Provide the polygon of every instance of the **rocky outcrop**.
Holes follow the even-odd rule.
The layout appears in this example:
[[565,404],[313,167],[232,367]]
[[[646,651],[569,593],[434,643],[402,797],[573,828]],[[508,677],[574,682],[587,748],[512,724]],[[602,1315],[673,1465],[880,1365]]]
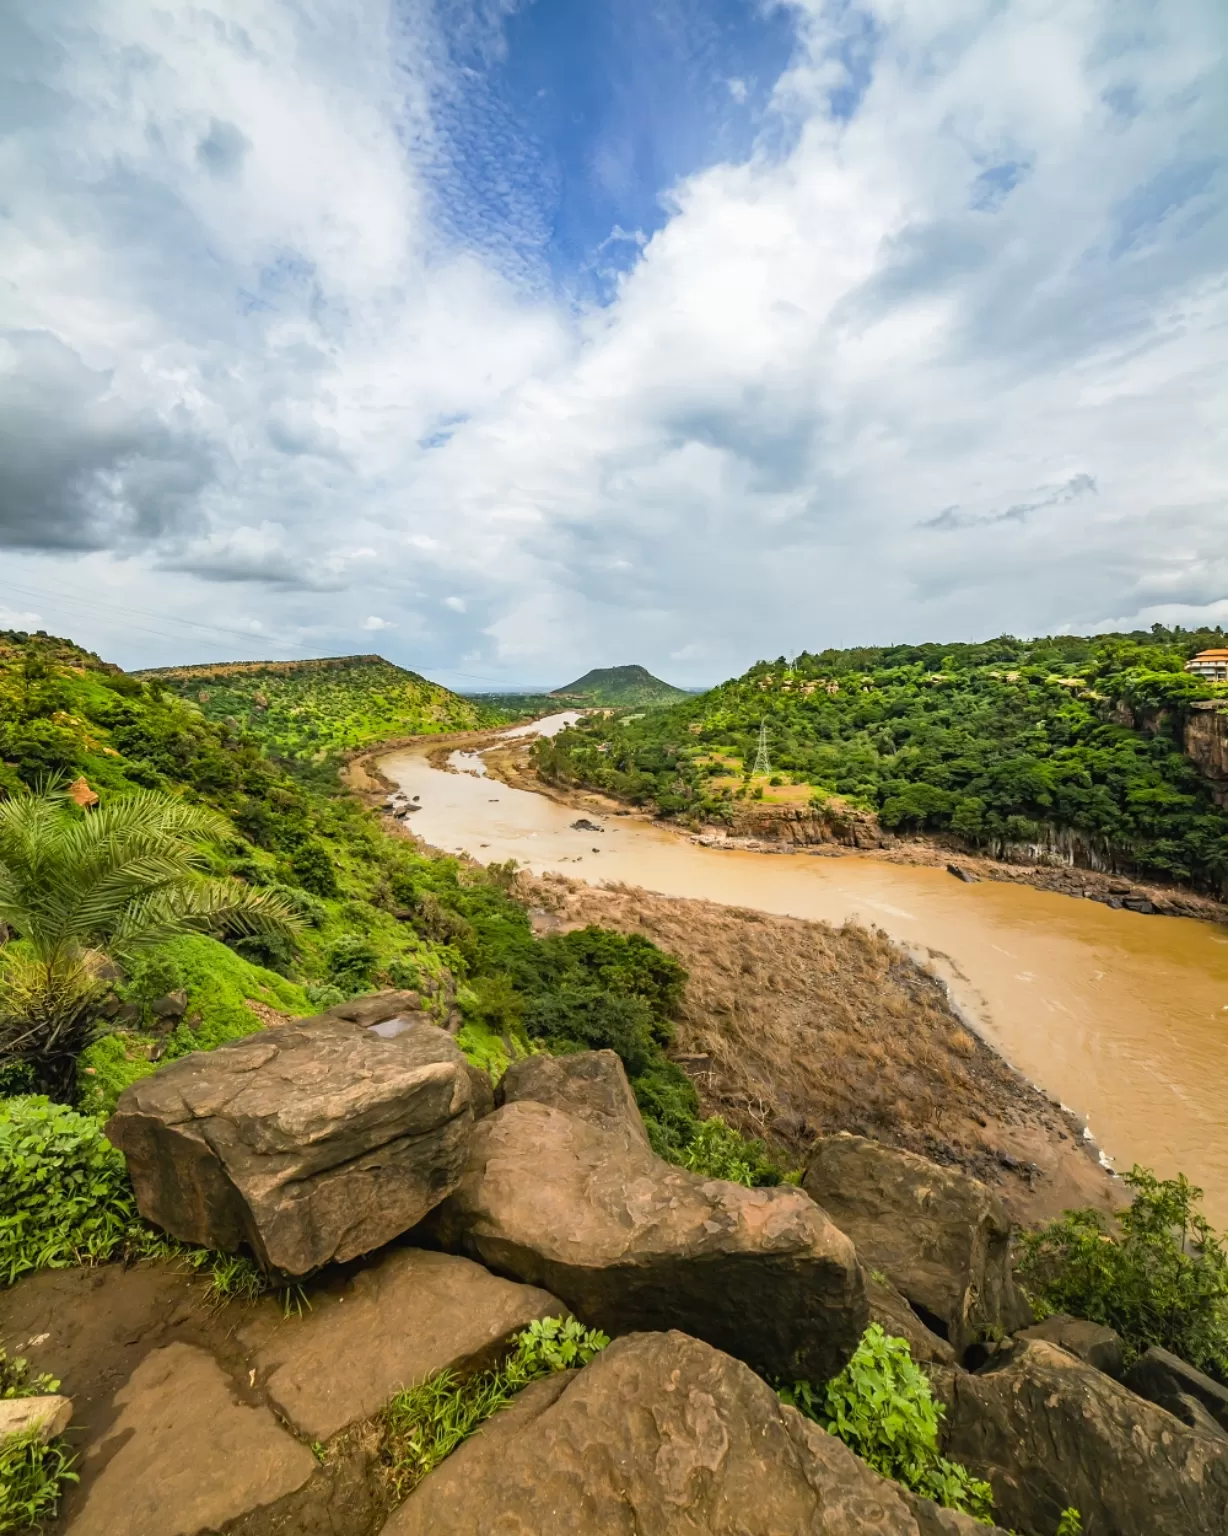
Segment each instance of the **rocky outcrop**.
[[606,1050],[558,1056],[536,1055],[510,1064],[499,1086],[499,1104],[528,1101],[550,1105],[595,1126],[647,1146],[649,1138],[620,1058],[613,1051]]
[[944,1436],[944,1452],[992,1483],[998,1519],[1028,1536],[1050,1536],[1064,1507],[1077,1506],[1089,1536],[1221,1536],[1228,1524],[1228,1448],[1222,1440],[1198,1433],[1104,1374],[1047,1341],[1031,1340],[995,1355],[984,1372],[956,1375]]
[[108,1435],[89,1448],[82,1471],[93,1474],[85,1498],[68,1523],[67,1536],[188,1536],[227,1529],[232,1522],[304,1488],[318,1468],[310,1448],[291,1437],[267,1408],[238,1401],[230,1380],[208,1352],[176,1343],[147,1355],[115,1397],[118,1415]]
[[1192,1427],[1213,1430],[1228,1436],[1228,1388],[1164,1349],[1153,1346],[1135,1361],[1125,1374],[1124,1381],[1131,1390],[1164,1408]]
[[993,1529],[911,1497],[873,1473],[843,1445],[781,1403],[769,1386],[741,1363],[683,1334],[636,1335],[617,1341],[584,1370],[537,1383],[424,1480],[384,1527],[384,1536],[487,1536],[495,1532],[580,1536],[794,1536],[990,1536]]
[[1228,707],[1213,701],[1206,701],[1192,705],[1184,730],[1184,750],[1209,784],[1217,804],[1228,805]]
[[987,1187],[964,1173],[857,1136],[844,1133],[818,1140],[802,1185],[852,1240],[866,1269],[883,1273],[929,1329],[948,1340],[958,1355],[986,1333],[1012,1332],[1031,1321],[1031,1312],[1014,1283],[1010,1260],[1010,1225],[1000,1201]]
[[1100,1324],[1062,1314],[1055,1314],[1040,1322],[1019,1331],[1017,1337],[1022,1340],[1037,1339],[1046,1341],[1066,1350],[1093,1367],[1117,1379],[1121,1379],[1123,1368],[1123,1348],[1120,1336],[1112,1329]]
[[868,1319],[865,1286],[852,1244],[802,1190],[787,1186],[757,1190],[691,1173],[664,1163],[642,1145],[544,1104],[523,1100],[506,1105],[474,1127],[467,1164],[456,1191],[435,1212],[429,1228],[443,1247],[472,1256],[497,1271],[551,1291],[587,1322],[613,1333],[679,1327],[774,1376],[824,1381],[839,1370],[852,1352]]
[[182,1240],[232,1252],[248,1244],[260,1262],[296,1276],[375,1249],[416,1224],[454,1187],[464,1166],[467,1139],[475,1118],[468,1065],[450,1037],[432,1025],[409,1019],[398,1029],[320,1018],[250,1036],[210,1052],[183,1057],[125,1090],[105,1130],[126,1155],[141,1214]]
[[307,1439],[323,1442],[359,1420],[376,1413],[398,1392],[444,1370],[468,1372],[493,1364],[513,1335],[538,1318],[564,1315],[567,1309],[547,1292],[498,1278],[465,1258],[413,1249],[393,1249],[357,1273],[343,1290],[314,1297],[309,1313],[289,1320],[257,1355],[255,1369],[275,1409]]

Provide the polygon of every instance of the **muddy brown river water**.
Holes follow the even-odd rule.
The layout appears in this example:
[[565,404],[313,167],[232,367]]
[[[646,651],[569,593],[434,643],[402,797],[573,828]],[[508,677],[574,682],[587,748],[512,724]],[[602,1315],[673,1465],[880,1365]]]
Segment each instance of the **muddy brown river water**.
[[[888,864],[869,857],[784,856],[703,848],[680,835],[634,819],[588,813],[605,830],[597,833],[571,829],[581,812],[484,776],[477,754],[454,755],[452,773],[431,767],[420,746],[381,759],[383,773],[421,801],[412,829],[434,847],[468,854],[483,863],[512,858],[537,873],[556,871],[593,883],[621,881],[667,895],[700,898],[826,922],[858,921],[881,928],[947,980],[957,1005],[1017,1068],[1086,1118],[1095,1137],[1120,1170],[1140,1161],[1168,1177],[1180,1170],[1206,1190],[1205,1211],[1216,1226],[1228,1228],[1228,928],[1195,920],[1141,915],[1013,884],[959,882],[941,870]],[[574,716],[557,716],[538,726],[552,732]]]

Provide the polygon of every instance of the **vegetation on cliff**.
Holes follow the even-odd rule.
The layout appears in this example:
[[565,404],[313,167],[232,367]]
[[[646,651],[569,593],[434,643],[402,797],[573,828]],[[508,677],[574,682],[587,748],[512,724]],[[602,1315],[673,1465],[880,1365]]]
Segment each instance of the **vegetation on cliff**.
[[592,669],[580,678],[554,691],[551,697],[555,699],[572,699],[592,705],[620,707],[651,707],[672,703],[688,697],[684,691],[660,680],[638,664],[615,667]]
[[[1183,749],[1184,724],[1194,704],[1227,696],[1228,690],[1182,670],[1192,653],[1225,641],[1221,631],[1187,632],[1156,627],[1148,634],[989,640],[981,644],[898,646],[822,652],[757,664],[742,676],[704,694],[634,720],[591,717],[535,748],[539,771],[552,780],[590,785],[671,816],[727,821],[746,798],[824,805],[833,799],[876,813],[887,828],[949,835],[996,854],[1036,845],[1220,892],[1228,890],[1228,811]],[[770,775],[751,774],[761,727],[770,759]]]

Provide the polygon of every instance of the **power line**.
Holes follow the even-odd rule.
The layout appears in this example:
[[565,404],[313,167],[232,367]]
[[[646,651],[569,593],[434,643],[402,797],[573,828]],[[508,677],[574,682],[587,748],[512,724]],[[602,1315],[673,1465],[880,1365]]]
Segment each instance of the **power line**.
[[752,770],[752,775],[765,775],[770,776],[771,772],[770,762],[767,748],[766,729],[766,718],[764,717],[761,722],[757,751]]

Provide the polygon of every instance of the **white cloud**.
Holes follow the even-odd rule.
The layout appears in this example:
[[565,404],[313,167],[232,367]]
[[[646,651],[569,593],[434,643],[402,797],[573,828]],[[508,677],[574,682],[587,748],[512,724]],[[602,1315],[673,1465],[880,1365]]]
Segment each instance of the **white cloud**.
[[363,622],[361,627],[365,631],[375,632],[396,629],[396,624],[381,617],[372,615],[367,617]]
[[[505,277],[493,243],[467,251],[435,226],[424,168],[448,151],[436,49],[417,7],[399,36],[378,0],[303,10],[272,0],[161,10],[124,0],[35,10],[8,54],[45,85],[26,126],[0,145],[8,217],[0,227],[0,320],[28,419],[7,462],[24,498],[0,522],[33,582],[54,591],[73,548],[111,550],[81,557],[143,609],[242,631],[253,615],[288,648],[328,649],[370,605],[406,615],[397,639],[427,669],[472,651],[490,668],[552,668],[563,654],[678,661],[698,682],[807,645],[1089,627],[1105,614],[1214,613],[1228,590],[1220,549],[1228,514],[1226,213],[1222,129],[1224,13],[1216,1],[1043,0],[880,0],[867,7],[879,38],[867,82],[849,75],[844,35],[859,13],[793,0],[801,42],[760,145],[745,163],[712,165],[670,190],[668,222],[638,250],[607,308],[576,309]],[[167,641],[48,602],[49,622],[131,661],[163,657]],[[830,109],[866,89],[847,121]]]
[[43,619],[40,613],[18,611],[0,603],[0,629],[22,632],[33,632],[43,627]]

